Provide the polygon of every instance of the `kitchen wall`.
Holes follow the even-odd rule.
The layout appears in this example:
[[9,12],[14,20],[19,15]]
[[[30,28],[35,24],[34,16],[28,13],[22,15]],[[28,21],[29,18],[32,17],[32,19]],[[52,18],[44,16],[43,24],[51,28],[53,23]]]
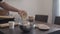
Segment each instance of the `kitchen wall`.
[[[23,9],[23,10],[27,11],[28,15],[33,16],[36,14],[47,15],[49,16],[48,21],[48,23],[52,23],[52,4],[53,0],[4,0],[4,1],[13,6],[19,9]],[[11,13],[15,15],[17,15],[17,13],[12,12],[14,13],[10,12]]]
[[53,4],[53,0],[38,0],[38,7],[39,9],[38,14],[44,15],[48,15],[49,16],[48,21],[48,23],[52,23],[52,10]]

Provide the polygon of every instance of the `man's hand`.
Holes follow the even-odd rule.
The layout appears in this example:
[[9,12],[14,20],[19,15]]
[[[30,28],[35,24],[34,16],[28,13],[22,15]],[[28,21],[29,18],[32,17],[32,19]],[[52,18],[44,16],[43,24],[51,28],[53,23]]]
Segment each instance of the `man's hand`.
[[18,13],[21,17],[21,18],[25,19],[27,16],[27,12],[26,12],[23,10],[19,10]]

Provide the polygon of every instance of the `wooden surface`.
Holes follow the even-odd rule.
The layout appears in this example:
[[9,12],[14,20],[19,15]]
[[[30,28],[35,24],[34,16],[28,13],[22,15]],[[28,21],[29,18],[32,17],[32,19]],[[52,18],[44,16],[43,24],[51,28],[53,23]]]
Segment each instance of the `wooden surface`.
[[0,18],[15,18],[12,16],[0,16]]
[[0,16],[4,16],[9,15],[9,11],[2,9],[0,9]]
[[[4,23],[6,24],[0,24],[0,28],[2,28],[9,27],[9,23]],[[18,23],[15,23],[15,25],[18,25]]]

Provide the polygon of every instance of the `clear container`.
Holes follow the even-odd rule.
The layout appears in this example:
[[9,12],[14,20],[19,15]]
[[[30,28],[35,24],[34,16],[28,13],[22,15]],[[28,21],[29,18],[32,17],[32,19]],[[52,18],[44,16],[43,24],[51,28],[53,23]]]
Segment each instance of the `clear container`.
[[16,22],[12,21],[7,22],[9,23],[9,29],[14,29],[14,25],[15,23]]

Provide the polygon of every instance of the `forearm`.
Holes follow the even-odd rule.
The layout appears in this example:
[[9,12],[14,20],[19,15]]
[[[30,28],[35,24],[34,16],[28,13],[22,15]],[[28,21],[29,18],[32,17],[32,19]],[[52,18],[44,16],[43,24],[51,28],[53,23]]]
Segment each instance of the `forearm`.
[[1,4],[2,6],[1,7],[9,11],[19,12],[18,11],[18,9],[14,7],[13,7],[8,4],[4,2],[5,3]]

